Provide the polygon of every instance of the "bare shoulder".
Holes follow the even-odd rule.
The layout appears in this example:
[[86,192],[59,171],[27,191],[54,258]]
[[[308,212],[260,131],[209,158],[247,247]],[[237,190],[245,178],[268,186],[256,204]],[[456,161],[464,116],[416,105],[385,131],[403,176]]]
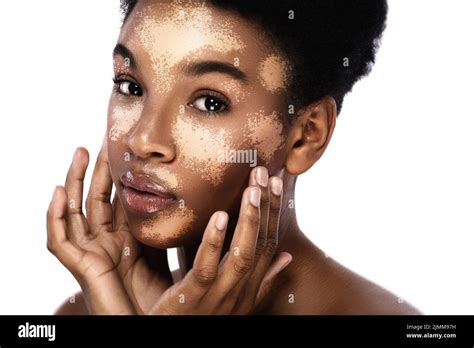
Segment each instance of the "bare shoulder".
[[330,263],[329,269],[332,274],[332,291],[337,298],[332,309],[333,312],[340,314],[371,315],[418,315],[423,314],[420,310],[402,298],[381,286],[365,278],[334,261]]
[[89,313],[85,302],[84,297],[82,292],[78,292],[65,300],[55,312],[54,315],[88,315]]
[[410,303],[383,287],[351,270],[327,255],[310,241],[306,239],[299,247],[298,253],[303,256],[293,266],[293,278],[289,277],[287,280],[283,280],[280,290],[293,296],[286,301],[273,303],[270,312],[276,314],[313,314],[336,315],[419,315],[423,313]]

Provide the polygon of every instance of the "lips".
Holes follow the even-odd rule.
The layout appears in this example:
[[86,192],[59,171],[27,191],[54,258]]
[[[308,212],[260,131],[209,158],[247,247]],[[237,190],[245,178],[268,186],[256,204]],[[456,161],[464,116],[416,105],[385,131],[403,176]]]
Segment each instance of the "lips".
[[150,214],[155,213],[164,209],[176,202],[176,196],[147,175],[143,174],[138,174],[127,171],[120,178],[123,188],[122,194],[123,200],[128,208],[138,213],[145,214]]

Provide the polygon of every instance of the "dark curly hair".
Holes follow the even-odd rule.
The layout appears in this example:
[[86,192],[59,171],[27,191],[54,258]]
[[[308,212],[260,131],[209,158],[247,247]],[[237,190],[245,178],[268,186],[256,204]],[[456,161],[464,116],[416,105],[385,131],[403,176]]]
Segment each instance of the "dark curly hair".
[[[298,108],[328,95],[335,99],[339,113],[345,95],[358,80],[369,73],[374,62],[380,39],[385,26],[387,11],[387,0],[209,0],[211,5],[217,8],[234,12],[243,18],[258,24],[286,56],[292,68],[291,82],[287,92],[289,100]],[[132,11],[138,0],[121,0],[121,8],[125,21]]]

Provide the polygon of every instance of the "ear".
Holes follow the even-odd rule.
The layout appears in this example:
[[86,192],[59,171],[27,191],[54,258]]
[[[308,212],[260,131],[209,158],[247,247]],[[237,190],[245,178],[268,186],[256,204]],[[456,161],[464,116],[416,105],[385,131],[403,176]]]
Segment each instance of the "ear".
[[285,167],[288,173],[294,175],[299,175],[306,171],[321,157],[328,145],[334,130],[336,124],[337,108],[334,98],[327,96],[320,100],[305,107],[299,111],[299,115],[288,136],[288,142],[291,146],[287,155]]

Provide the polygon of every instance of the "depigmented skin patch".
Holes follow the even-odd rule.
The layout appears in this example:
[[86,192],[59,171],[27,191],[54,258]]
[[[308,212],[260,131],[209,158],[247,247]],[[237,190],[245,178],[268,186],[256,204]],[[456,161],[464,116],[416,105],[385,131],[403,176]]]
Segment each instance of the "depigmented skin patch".
[[181,154],[181,159],[185,167],[200,174],[202,178],[215,185],[217,185],[222,182],[225,170],[229,164],[218,161],[219,151],[232,148],[232,138],[229,130],[222,128],[212,128],[204,126],[183,115],[179,115],[176,120],[173,127],[172,133]]
[[275,111],[269,114],[266,114],[263,109],[256,113],[249,114],[245,132],[247,141],[255,146],[261,158],[267,163],[271,161],[274,153],[283,147],[285,139],[283,129],[283,125],[281,121],[281,116]]
[[181,2],[173,1],[162,10],[167,12],[166,18],[157,16],[153,6],[146,7],[136,13],[136,17],[141,20],[135,29],[137,33],[141,44],[148,53],[155,73],[155,86],[159,92],[165,92],[171,89],[173,81],[168,71],[173,68],[186,57],[205,49],[211,49],[222,54],[232,51],[241,51],[245,46],[243,42],[233,29],[231,23],[227,22],[218,26],[213,25],[213,17],[211,11],[204,3],[194,2]]
[[260,63],[259,68],[259,78],[264,88],[273,93],[282,90],[286,88],[288,84],[289,67],[285,60],[279,56],[272,54]]
[[109,139],[114,142],[124,135],[130,132],[132,128],[139,119],[143,109],[143,105],[140,101],[136,101],[130,105],[118,105],[113,108],[111,114],[111,125],[108,133],[109,135]]
[[159,178],[170,190],[176,190],[183,185],[180,185],[178,177],[168,169],[165,167],[159,167],[155,168],[148,162],[143,168],[144,173],[150,175],[150,176]]
[[[269,43],[261,29],[232,13],[216,9],[202,1],[162,1],[140,0],[122,28],[118,42],[130,51],[136,64],[127,65],[127,57],[115,56],[114,76],[129,78],[142,88],[143,94],[139,96],[112,94],[109,109],[109,159],[113,181],[120,195],[120,176],[128,170],[136,170],[146,174],[170,190],[177,198],[177,202],[156,213],[141,215],[125,208],[131,232],[143,243],[156,248],[176,247],[199,242],[209,219],[214,211],[221,210],[237,215],[242,191],[246,185],[251,168],[249,163],[222,160],[221,152],[227,151],[256,151],[259,164],[276,168],[284,141],[284,129],[280,119],[282,109],[287,107],[280,93],[285,82],[284,73],[276,71],[285,67],[284,61]],[[185,68],[191,64],[205,61],[216,61],[239,68],[247,77],[243,81],[222,72],[214,72],[199,76],[186,75]],[[229,111],[212,115],[192,107],[193,98],[201,96],[204,91],[213,91],[231,101]],[[124,153],[130,154],[129,159],[124,160]]]
[[183,235],[187,233],[189,229],[196,217],[192,209],[185,207],[183,208],[179,208],[169,211],[161,211],[159,212],[151,218],[147,219],[142,222],[142,227],[140,231],[140,240],[145,243],[151,245],[155,244],[158,245],[171,245]]

